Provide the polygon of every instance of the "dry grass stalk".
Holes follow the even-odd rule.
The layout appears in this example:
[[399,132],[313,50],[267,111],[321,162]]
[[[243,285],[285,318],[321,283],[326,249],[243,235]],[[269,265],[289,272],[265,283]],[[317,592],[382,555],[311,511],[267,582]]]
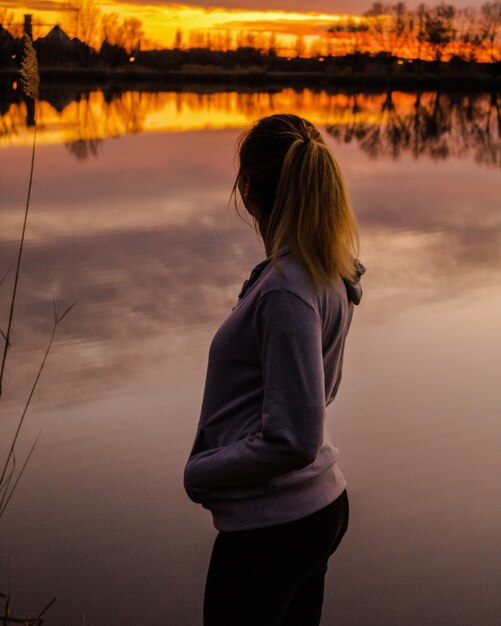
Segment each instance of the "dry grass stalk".
[[13,290],[11,298],[7,331],[1,333],[4,339],[4,348],[0,370],[0,398],[2,394],[3,380],[7,356],[10,346],[10,341],[11,337],[18,283],[20,272],[26,229],[32,187],[35,159],[36,137],[37,128],[36,121],[36,104],[39,94],[40,75],[35,51],[29,37],[25,36],[24,50],[21,69],[22,82],[23,90],[27,97],[32,98],[35,102],[35,122],[32,149],[29,183],[20,244],[18,250],[18,255]]
[[[34,169],[36,138],[36,117],[35,124],[27,198],[25,207],[22,231],[19,245],[13,289],[11,297],[8,322],[6,332],[0,331],[5,342],[0,370],[0,399],[2,394],[4,376],[8,353],[11,346],[11,340],[17,292],[21,266],[29,209]],[[39,371],[22,414],[0,477],[0,520],[5,510],[6,506],[10,500],[36,444],[36,439],[21,469],[21,473],[15,481],[13,488],[9,490],[14,475],[16,463],[14,450],[21,427],[46,359],[47,352]],[[28,98],[38,97],[40,79],[36,54],[29,37],[25,37],[24,51],[21,70],[23,87]],[[49,346],[49,350],[55,330],[55,324]],[[12,462],[12,468],[8,468]]]
[[[19,246],[13,290],[11,298],[8,323],[6,332],[0,331],[4,341],[4,347],[0,371],[0,399],[2,392],[2,385],[8,353],[10,349],[16,298],[26,231],[33,178],[36,141],[36,101],[38,100],[40,79],[36,54],[31,41],[29,37],[25,37],[24,51],[20,73],[23,90],[27,97],[33,99],[35,103],[35,121],[29,181],[21,238]],[[53,326],[48,345],[27,399],[0,476],[0,520],[5,512],[36,446],[39,436],[35,440],[16,477],[15,475],[16,465],[15,448],[22,426],[52,345],[56,330],[58,325],[71,309],[73,304],[60,315],[53,300],[54,315]],[[44,620],[43,615],[55,601],[54,598],[35,618],[24,618],[14,617],[11,613],[9,596],[0,594],[5,601],[3,613],[0,617],[1,626],[7,626],[11,624],[22,624],[26,626],[41,626]],[[0,281],[0,286],[7,275],[7,272]]]
[[[35,440],[11,488],[10,485],[13,479],[16,465],[15,454],[15,447],[27,412],[30,405],[52,345],[58,325],[70,311],[75,304],[70,305],[63,313],[58,312],[53,299],[53,310],[54,316],[52,329],[48,344],[43,358],[31,388],[29,395],[18,423],[17,428],[10,447],[9,452],[5,461],[0,479],[0,519],[1,519],[12,497],[23,474],[29,460],[39,439],[40,433]],[[11,469],[9,471],[9,465],[11,465]]]
[[0,598],[4,598],[4,606],[3,615],[0,615],[0,622],[1,626],[7,626],[10,624],[17,624],[25,626],[41,626],[44,620],[43,616],[55,601],[55,598],[41,610],[37,617],[31,618],[16,618],[11,615],[10,604],[10,596],[0,593]]

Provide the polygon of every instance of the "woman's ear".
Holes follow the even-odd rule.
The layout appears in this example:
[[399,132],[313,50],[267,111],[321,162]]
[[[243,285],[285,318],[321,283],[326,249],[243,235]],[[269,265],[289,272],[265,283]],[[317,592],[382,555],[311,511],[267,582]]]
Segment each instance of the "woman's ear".
[[245,207],[248,212],[253,218],[258,219],[258,210],[255,202],[250,193],[250,182],[248,176],[242,173],[239,178],[238,187],[243,202]]
[[248,199],[249,191],[249,180],[247,175],[242,173],[239,178],[238,184],[238,188],[241,196],[245,204],[247,197]]

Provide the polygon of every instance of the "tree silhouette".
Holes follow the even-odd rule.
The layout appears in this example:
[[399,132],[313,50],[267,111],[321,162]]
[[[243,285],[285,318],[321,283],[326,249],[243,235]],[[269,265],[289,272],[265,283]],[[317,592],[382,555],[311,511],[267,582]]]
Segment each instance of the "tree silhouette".
[[68,9],[73,12],[72,24],[70,26],[70,32],[81,41],[92,47],[97,48],[99,41],[100,22],[101,18],[100,11],[95,0],[69,0],[68,5]]
[[177,49],[181,49],[183,45],[183,34],[182,32],[179,28],[176,32],[174,42],[174,48]]
[[425,16],[425,40],[430,46],[433,51],[434,57],[437,62],[441,60],[445,49],[454,39],[455,35],[454,22],[456,11],[455,6],[441,2],[440,4],[428,10]]
[[501,60],[500,41],[501,13],[501,0],[494,0],[494,1],[484,3],[481,8],[481,40],[491,60],[495,62]]

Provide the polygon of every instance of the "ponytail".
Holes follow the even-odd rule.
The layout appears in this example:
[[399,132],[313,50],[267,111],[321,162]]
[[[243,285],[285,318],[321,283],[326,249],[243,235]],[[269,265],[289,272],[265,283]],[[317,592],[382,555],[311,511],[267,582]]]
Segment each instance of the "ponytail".
[[[240,177],[245,174],[251,183],[250,191],[262,208],[262,232],[266,248],[273,261],[277,261],[281,247],[288,245],[318,287],[328,283],[340,274],[343,278],[355,279],[354,259],[358,254],[358,234],[356,222],[348,201],[344,181],[339,166],[315,127],[307,121],[292,115],[276,115],[265,118],[246,134],[240,144],[240,169],[235,188]],[[270,126],[274,127],[275,143],[282,146],[282,158],[277,160],[277,150],[258,150],[261,160],[259,177],[252,176],[259,173],[246,168],[245,157],[249,155],[248,143],[257,127],[268,120],[275,122],[266,124],[270,136]],[[268,206],[261,200],[268,197]],[[271,140],[267,137],[268,149]]]

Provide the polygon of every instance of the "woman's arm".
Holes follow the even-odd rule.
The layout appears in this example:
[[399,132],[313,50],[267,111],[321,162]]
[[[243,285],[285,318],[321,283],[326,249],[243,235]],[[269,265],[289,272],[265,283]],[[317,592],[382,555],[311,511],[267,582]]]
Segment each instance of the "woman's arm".
[[325,407],[324,375],[322,353],[321,321],[316,311],[298,296],[288,290],[276,290],[266,294],[258,304],[255,319],[257,341],[261,356],[264,388],[261,431],[229,445],[200,452],[190,457],[185,470],[185,488],[194,501],[202,502],[208,491],[258,483],[306,466],[314,461],[322,444]]

